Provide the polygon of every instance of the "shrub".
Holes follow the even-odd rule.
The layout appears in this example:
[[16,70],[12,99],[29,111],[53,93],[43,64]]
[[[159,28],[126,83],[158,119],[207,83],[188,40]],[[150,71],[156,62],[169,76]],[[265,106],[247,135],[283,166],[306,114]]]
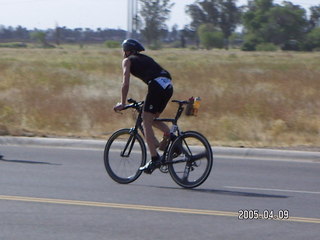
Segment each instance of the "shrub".
[[216,48],[223,48],[224,44],[224,42],[223,33],[215,29],[213,25],[211,24],[203,24],[199,27],[198,31],[198,35],[201,43],[203,47],[209,50],[209,49]]
[[262,44],[258,44],[256,47],[256,50],[259,51],[277,51],[278,47],[277,49],[277,46],[272,43],[260,43]]
[[27,48],[27,44],[26,43],[16,42],[12,42],[10,43],[0,43],[0,48]]
[[246,51],[255,51],[257,46],[258,45],[264,42],[263,41],[261,38],[260,38],[252,34],[249,34],[245,35],[245,37],[244,42],[241,48],[241,50]]
[[281,48],[282,50],[287,51],[299,51],[300,49],[300,42],[296,40],[290,40],[286,42],[281,46]]
[[115,41],[105,41],[104,45],[108,48],[120,48],[121,44],[119,42]]
[[154,41],[154,42],[148,45],[148,48],[151,50],[160,50],[162,47],[161,43],[158,41]]
[[246,43],[245,41],[241,48],[241,50],[246,51],[255,51],[256,49],[256,44],[254,42],[248,41]]
[[314,50],[316,48],[320,48],[320,28],[315,28],[309,33],[308,34],[305,42],[304,43],[303,50],[310,51]]

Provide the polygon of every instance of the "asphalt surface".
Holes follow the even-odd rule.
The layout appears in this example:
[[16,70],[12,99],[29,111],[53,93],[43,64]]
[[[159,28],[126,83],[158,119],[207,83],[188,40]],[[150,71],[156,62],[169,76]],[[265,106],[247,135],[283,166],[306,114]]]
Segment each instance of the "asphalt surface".
[[[106,173],[103,164],[103,141],[59,139],[23,138],[1,137],[0,142],[0,152],[4,157],[0,161],[0,239],[105,239],[259,239],[320,239],[320,153],[314,152],[283,151],[251,149],[214,148],[214,165],[210,176],[204,184],[193,190],[182,189],[173,182],[169,175],[155,171],[151,176],[143,174],[136,182],[128,185],[121,185],[112,181]],[[257,211],[259,216],[254,217]]]

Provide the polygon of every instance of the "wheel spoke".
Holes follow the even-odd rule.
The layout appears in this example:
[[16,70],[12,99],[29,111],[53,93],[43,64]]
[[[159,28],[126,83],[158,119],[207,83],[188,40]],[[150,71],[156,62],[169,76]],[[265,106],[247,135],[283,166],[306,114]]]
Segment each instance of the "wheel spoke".
[[206,157],[207,155],[207,153],[206,152],[202,152],[197,154],[196,154],[192,156],[191,157],[191,161],[193,162],[201,159]]

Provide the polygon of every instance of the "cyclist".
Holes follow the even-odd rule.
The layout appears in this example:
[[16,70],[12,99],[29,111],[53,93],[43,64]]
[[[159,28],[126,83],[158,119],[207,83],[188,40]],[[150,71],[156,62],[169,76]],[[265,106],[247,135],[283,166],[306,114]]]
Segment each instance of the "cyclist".
[[[142,115],[144,128],[144,133],[151,157],[151,160],[144,166],[139,169],[150,175],[157,167],[161,166],[161,159],[156,149],[158,146],[160,150],[164,150],[169,140],[170,132],[169,128],[165,123],[153,121],[158,118],[165,108],[173,93],[173,87],[171,81],[171,74],[163,68],[149,56],[139,53],[145,50],[142,44],[136,40],[132,39],[127,39],[123,41],[122,45],[124,56],[122,63],[123,75],[123,80],[121,92],[121,102],[116,104],[113,109],[116,111],[121,111],[125,106],[130,84],[130,74],[140,79],[148,85],[148,91],[146,96]],[[152,126],[156,127],[164,133],[163,140],[159,143],[155,137]]]

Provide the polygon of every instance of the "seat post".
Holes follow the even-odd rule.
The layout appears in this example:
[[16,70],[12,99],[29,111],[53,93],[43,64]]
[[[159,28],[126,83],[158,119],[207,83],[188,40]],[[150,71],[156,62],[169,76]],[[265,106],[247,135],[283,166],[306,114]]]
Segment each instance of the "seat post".
[[175,117],[175,124],[176,124],[182,113],[184,109],[183,104],[182,102],[179,102],[179,105],[178,110]]

